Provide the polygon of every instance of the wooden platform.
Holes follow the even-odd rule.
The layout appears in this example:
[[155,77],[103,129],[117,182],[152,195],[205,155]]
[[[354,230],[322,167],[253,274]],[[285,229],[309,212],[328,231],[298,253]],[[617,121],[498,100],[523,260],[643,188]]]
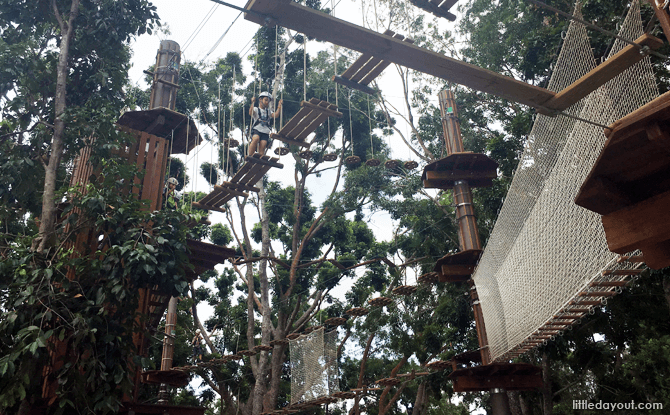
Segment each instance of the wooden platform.
[[436,263],[434,270],[438,275],[438,282],[465,282],[470,278],[476,266],[483,251],[481,250],[467,250],[453,254],[449,254],[439,259]]
[[445,18],[450,21],[454,21],[457,17],[455,15],[449,12],[449,10],[458,0],[445,0],[443,3],[443,0],[408,0],[413,4],[418,7],[427,11],[439,17]]
[[206,408],[181,406],[150,404],[138,403],[132,402],[134,403],[124,403],[117,415],[204,415]]
[[670,91],[611,125],[605,132],[608,138],[601,153],[575,199],[576,204],[601,215],[610,251],[622,254],[638,249],[642,250],[644,260],[649,267],[657,269],[670,266],[670,160]]
[[193,119],[189,119],[187,116],[166,108],[157,108],[152,110],[140,111],[133,111],[125,112],[117,122],[119,125],[150,134],[173,141],[171,145],[172,154],[187,154],[194,148],[202,142],[202,138]]
[[[342,85],[359,90],[371,95],[375,95],[375,90],[367,86],[388,67],[392,62],[384,60],[367,53],[363,53],[341,76],[333,76],[332,80]],[[405,37],[390,30],[386,30],[383,35],[391,36],[395,39],[414,44],[414,40]]]
[[267,155],[261,156],[257,153],[252,156],[245,157],[246,163],[242,167],[229,182],[224,182],[220,185],[215,185],[214,190],[197,202],[193,202],[192,206],[203,209],[212,211],[225,212],[224,205],[233,198],[237,196],[248,198],[248,194],[244,191],[251,191],[258,192],[259,190],[255,185],[272,167],[283,168],[283,164],[278,163],[279,158],[275,157],[271,158]]
[[184,387],[189,383],[190,377],[189,372],[170,370],[149,370],[141,373],[141,378],[143,383],[156,384],[165,384],[176,387]]
[[235,257],[235,250],[230,248],[199,241],[188,239],[187,244],[188,249],[190,252],[189,257],[189,261],[194,267],[194,274],[199,275],[208,270],[213,270],[216,265],[223,263],[227,259]]
[[331,116],[342,118],[342,113],[338,112],[336,106],[325,101],[321,101],[315,98],[311,98],[310,101],[301,101],[301,108],[291,120],[277,133],[272,133],[270,138],[277,139],[290,145],[294,145],[309,148],[311,143],[304,142],[306,138]]
[[448,377],[453,380],[454,392],[464,392],[487,391],[496,388],[504,389],[510,391],[531,390],[543,387],[541,368],[533,365],[522,363],[494,363],[486,365],[477,366],[453,371]]
[[[419,71],[449,81],[533,107],[543,114],[553,115],[568,108],[605,83],[644,57],[637,46],[630,45],[574,83],[557,94],[553,92],[446,56],[353,24],[289,0],[249,0],[244,8],[257,13],[246,13],[244,18],[260,25],[279,25],[313,37]],[[648,35],[644,35],[635,41],[653,50],[664,44],[660,39]]]
[[459,153],[454,153],[444,158],[429,164],[425,167],[422,175],[422,179],[425,188],[453,189],[456,181],[462,180],[466,181],[470,187],[488,187],[492,186],[492,180],[497,177],[497,171],[498,163],[493,160],[486,155],[469,152],[463,152]]

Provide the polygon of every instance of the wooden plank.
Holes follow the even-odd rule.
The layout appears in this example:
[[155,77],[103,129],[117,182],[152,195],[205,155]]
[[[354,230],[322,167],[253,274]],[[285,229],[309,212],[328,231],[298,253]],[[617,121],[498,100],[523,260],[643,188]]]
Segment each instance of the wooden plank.
[[670,215],[667,210],[670,205],[670,190],[661,194],[628,207],[603,216],[602,220],[606,235],[609,249],[614,252],[622,254],[635,250],[641,245],[661,242],[670,238]]
[[223,187],[215,184],[214,188],[219,190],[222,192],[226,192],[235,196],[238,196],[246,198],[250,195],[249,194],[232,189],[228,187]]
[[221,183],[223,187],[234,188],[240,190],[238,189],[249,191],[258,192],[261,190],[260,189],[256,187],[250,186],[244,184],[225,181]]
[[442,17],[450,21],[454,21],[457,17],[455,15],[448,11],[449,7],[438,7],[440,2],[435,0],[431,0],[430,2],[426,0],[410,0],[411,3],[420,8],[434,14],[439,17]]
[[309,115],[312,109],[305,108],[303,107],[288,121],[278,133],[281,135],[288,137],[291,137],[291,131],[298,126],[301,120],[305,117]]
[[272,133],[270,138],[276,139],[290,145],[300,146],[303,147],[308,148],[312,145],[311,144],[303,141],[296,141],[287,137],[284,136],[278,133]]
[[369,54],[363,54],[340,76],[346,79],[349,79],[358,72],[361,67],[371,59],[374,57]]
[[[361,84],[368,85],[373,80],[379,76],[391,63],[387,61],[383,61],[373,69],[358,82]],[[399,35],[392,36],[403,41],[414,44],[414,40],[409,38],[405,38]]]
[[[623,49],[603,63],[595,68],[561,91],[554,97],[546,102],[544,106],[550,108],[568,108],[636,63],[643,59],[646,55],[641,54],[639,47],[632,45],[627,45]],[[660,48],[664,44],[661,40],[649,34],[644,34],[634,41],[635,43],[646,46],[653,50]]]
[[373,56],[371,59],[366,62],[363,66],[356,74],[349,78],[352,82],[358,82],[377,66],[382,63],[382,59]]
[[[306,101],[302,101],[300,105],[304,108],[304,107],[319,111],[320,112],[329,116],[338,117],[336,118],[340,118],[344,115],[342,113],[337,111],[337,107],[325,101],[320,101],[318,105],[311,102]],[[320,105],[323,103],[330,104],[327,106]]]
[[471,275],[474,271],[475,266],[471,265],[442,265],[441,270],[441,274],[445,276],[462,276]]
[[367,94],[372,95],[376,95],[376,91],[372,88],[366,85],[362,85],[362,84],[350,81],[347,79],[337,75],[332,77],[333,81],[349,88],[356,89]]
[[387,61],[383,61],[378,65],[366,75],[359,81],[360,84],[367,85],[380,75],[380,74],[392,63]]
[[437,180],[447,180],[451,181],[458,180],[485,179],[493,179],[497,178],[497,172],[496,168],[491,170],[461,170],[439,171],[426,171],[426,178],[428,181]]
[[[270,16],[281,26],[363,53],[367,53],[403,66],[484,92],[489,93],[536,108],[542,109],[545,102],[554,97],[555,93],[473,65],[436,53],[353,24],[307,7],[285,0],[273,2],[271,6],[266,3],[270,1],[250,0],[245,7]],[[264,20],[247,12],[244,19],[259,22]],[[566,108],[549,108],[555,110],[561,110]]]

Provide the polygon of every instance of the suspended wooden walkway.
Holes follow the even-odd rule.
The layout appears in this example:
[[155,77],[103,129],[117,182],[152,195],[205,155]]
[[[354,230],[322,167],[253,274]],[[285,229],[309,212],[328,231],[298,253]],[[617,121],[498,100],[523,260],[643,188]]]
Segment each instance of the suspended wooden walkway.
[[412,44],[353,24],[289,0],[249,0],[244,8],[256,13],[245,13],[245,18],[260,25],[276,24],[328,42],[377,57],[430,75],[533,107],[543,114],[555,116],[558,112],[565,110],[645,57],[648,52],[659,48],[663,45],[663,41],[653,36],[646,34],[635,40],[636,45],[628,45],[615,55],[558,93],[517,80],[480,67],[463,62]]
[[224,205],[234,197],[239,196],[247,198],[249,196],[248,191],[259,192],[258,188],[254,186],[272,167],[283,168],[283,165],[277,162],[279,158],[274,158],[256,153],[252,156],[247,156],[245,165],[241,168],[229,182],[224,182],[220,185],[215,185],[214,190],[198,202],[193,202],[192,206],[210,211],[225,212]]
[[301,101],[301,108],[295,116],[277,133],[272,133],[271,138],[280,140],[286,144],[309,148],[311,144],[305,141],[308,135],[315,131],[330,116],[341,118],[343,114],[337,111],[338,108],[334,105],[327,102],[313,98],[308,101]]
[[408,0],[414,5],[435,15],[446,19],[450,21],[454,21],[456,19],[455,15],[449,12],[449,9],[458,1],[456,0]]
[[[375,90],[367,85],[371,82],[385,70],[392,62],[379,58],[367,53],[363,53],[342,75],[337,75],[333,76],[332,80],[342,85],[365,92],[370,95],[375,95]],[[383,35],[391,36],[395,39],[401,40],[410,43],[414,43],[414,40],[405,37],[388,29]]]

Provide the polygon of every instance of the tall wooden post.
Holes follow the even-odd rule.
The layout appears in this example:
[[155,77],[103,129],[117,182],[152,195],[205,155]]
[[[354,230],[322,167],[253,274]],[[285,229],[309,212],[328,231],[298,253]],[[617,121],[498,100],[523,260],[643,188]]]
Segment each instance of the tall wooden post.
[[[459,227],[459,243],[461,251],[474,250],[481,250],[482,248],[475,216],[471,188],[466,180],[457,180],[454,184],[453,190],[456,209],[457,222]],[[445,142],[448,155],[456,153],[463,153],[464,149],[456,103],[453,93],[449,90],[439,91],[438,98],[440,105]],[[473,310],[483,366],[491,363],[484,321],[481,307],[475,285],[471,284],[471,297],[473,301]],[[509,406],[505,390],[496,388],[490,391],[493,414],[498,415],[505,415],[509,413]]]
[[[166,371],[172,369],[172,365],[174,352],[176,317],[177,301],[179,300],[175,297],[171,297],[168,305],[165,328],[165,334],[163,343],[163,347],[161,365],[161,371]],[[168,404],[168,384],[161,384],[159,394],[159,404]]]
[[170,40],[162,40],[156,58],[156,63],[153,75],[153,82],[150,100],[149,109],[164,107],[174,111],[175,108],[177,91],[179,87],[180,47],[178,43]]
[[[453,189],[457,220],[459,228],[459,242],[461,251],[472,250],[482,250],[474,211],[472,195],[469,184],[466,180],[458,180]],[[464,152],[463,143],[455,98],[451,90],[442,90],[438,95],[440,105],[445,142],[448,155]],[[476,326],[483,364],[489,364],[490,360],[487,345],[484,322],[476,291],[473,285],[473,307]]]

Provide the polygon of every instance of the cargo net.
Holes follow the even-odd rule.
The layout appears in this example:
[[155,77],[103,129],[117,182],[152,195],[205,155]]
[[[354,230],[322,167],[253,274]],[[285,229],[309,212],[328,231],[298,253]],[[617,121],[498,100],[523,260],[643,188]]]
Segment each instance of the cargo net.
[[309,401],[339,392],[339,382],[337,370],[337,330],[326,333],[322,328],[290,341],[291,393],[291,404]]
[[[580,294],[594,291],[589,284],[595,281],[623,279],[621,276],[604,277],[602,271],[639,267],[630,263],[616,263],[617,255],[609,251],[599,215],[575,205],[574,199],[605,143],[603,128],[561,115],[554,117],[538,115],[530,134],[504,203],[484,253],[473,277],[479,295],[491,358],[498,361],[505,361],[513,354],[527,351],[530,337],[553,318],[558,318],[570,308],[570,302]],[[567,110],[569,114],[607,126],[659,95],[648,56]],[[559,92],[596,66],[585,28],[573,20],[567,33],[548,88]],[[635,39],[643,34],[639,2],[634,0],[619,34],[625,39]],[[610,57],[627,45],[618,39],[613,45]],[[574,15],[582,16],[578,3]]]

